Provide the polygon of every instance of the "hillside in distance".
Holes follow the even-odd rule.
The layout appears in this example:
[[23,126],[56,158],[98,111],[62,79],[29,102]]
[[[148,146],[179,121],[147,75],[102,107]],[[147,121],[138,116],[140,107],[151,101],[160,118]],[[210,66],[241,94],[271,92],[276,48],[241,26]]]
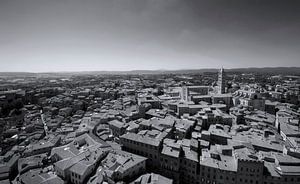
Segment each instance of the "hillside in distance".
[[[212,68],[205,68],[203,69],[194,69],[172,70],[142,70],[120,71],[85,71],[63,72],[44,72],[40,73],[26,72],[0,72],[0,78],[12,78],[12,77],[16,78],[20,77],[24,78],[29,77],[64,77],[80,75],[129,75],[150,74],[154,74],[152,75],[159,74],[187,74],[216,73],[220,69]],[[266,74],[266,73],[275,75],[279,74],[286,75],[300,75],[300,67],[270,67],[258,68],[253,67],[249,68],[236,68],[228,69],[224,68],[226,72],[231,73],[253,73],[260,74],[258,73]]]

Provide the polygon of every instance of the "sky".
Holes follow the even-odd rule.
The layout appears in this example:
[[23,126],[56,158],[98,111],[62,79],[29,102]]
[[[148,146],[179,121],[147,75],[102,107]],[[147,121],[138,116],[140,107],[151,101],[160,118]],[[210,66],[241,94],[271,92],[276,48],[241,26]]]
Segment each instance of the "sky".
[[300,67],[300,1],[286,0],[0,0],[0,72],[16,71],[29,72],[82,71],[117,70],[151,70],[162,69],[167,70],[213,68],[268,67],[286,66],[293,67]]

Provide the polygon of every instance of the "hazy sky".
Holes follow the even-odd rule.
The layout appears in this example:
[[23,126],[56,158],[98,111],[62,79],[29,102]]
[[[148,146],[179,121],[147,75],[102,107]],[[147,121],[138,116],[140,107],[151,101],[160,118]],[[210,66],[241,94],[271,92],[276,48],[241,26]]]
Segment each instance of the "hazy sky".
[[0,71],[29,71],[33,72],[50,71],[123,70],[148,69],[184,69],[226,67],[224,68],[278,66],[300,66],[300,1],[282,0],[0,0]]

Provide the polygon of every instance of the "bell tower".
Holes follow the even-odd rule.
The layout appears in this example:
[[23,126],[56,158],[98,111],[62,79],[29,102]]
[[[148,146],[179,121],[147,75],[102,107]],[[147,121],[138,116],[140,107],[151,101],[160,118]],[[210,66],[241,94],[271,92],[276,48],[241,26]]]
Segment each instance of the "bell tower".
[[219,70],[218,75],[218,83],[217,81],[218,89],[218,94],[224,94],[225,92],[225,81],[224,77],[225,73],[224,74],[224,69],[223,67]]

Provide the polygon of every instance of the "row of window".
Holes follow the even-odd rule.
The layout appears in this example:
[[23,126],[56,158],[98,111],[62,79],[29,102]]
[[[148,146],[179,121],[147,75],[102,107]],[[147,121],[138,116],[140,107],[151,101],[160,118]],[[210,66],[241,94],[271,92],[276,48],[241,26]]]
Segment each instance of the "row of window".
[[[213,175],[212,178],[209,177],[212,177],[208,173],[206,179],[203,172],[202,174],[202,179],[200,179],[204,182],[206,181],[208,183],[213,183],[214,180],[216,180],[216,175]],[[259,184],[259,180],[247,179],[240,178],[239,181],[239,183],[244,183],[255,184]],[[286,182],[290,181],[291,182],[300,182],[300,178],[291,178],[287,179],[289,178],[284,178],[285,183]],[[230,181],[230,177],[226,176],[224,179],[227,179],[225,180]],[[272,182],[264,182],[264,184],[275,184]],[[233,183],[235,181],[235,177],[233,177],[231,179]],[[223,179],[223,178],[222,174],[219,178],[222,179]],[[209,179],[213,179],[211,180]]]
[[142,143],[127,139],[123,139],[124,142],[126,142],[137,145],[139,146],[148,148],[156,150],[158,149],[158,147],[147,144]]
[[[287,179],[289,178],[284,178],[285,183],[286,182],[290,181],[291,182],[295,182],[299,183],[300,182],[300,178],[295,179],[297,178],[293,178]],[[274,184],[274,182],[264,182],[264,184]]]
[[74,180],[76,179],[71,179],[71,182],[75,184],[80,184],[80,181]]
[[132,153],[144,156],[148,158],[153,159],[153,158],[157,159],[157,155],[154,154],[154,157],[153,154],[146,152],[133,149],[129,148],[126,148],[127,151]]
[[135,176],[144,170],[142,166],[138,168],[136,168],[133,170],[129,170],[124,173],[124,174],[129,176],[131,178]]
[[[285,177],[283,180],[286,182],[290,181],[291,182],[296,182],[294,181],[300,182],[300,177],[297,178],[297,179],[293,177],[289,178]],[[280,179],[282,179],[281,177]],[[272,176],[272,178],[273,178],[273,177]],[[266,183],[266,182],[265,181],[265,183]]]
[[71,174],[74,178],[78,178],[79,180],[81,177],[81,176],[77,174],[72,172],[72,174]]
[[[248,172],[255,172],[259,173],[260,171],[260,169],[252,169],[246,168],[245,171]],[[245,169],[242,167],[241,166],[240,171],[243,171]]]

